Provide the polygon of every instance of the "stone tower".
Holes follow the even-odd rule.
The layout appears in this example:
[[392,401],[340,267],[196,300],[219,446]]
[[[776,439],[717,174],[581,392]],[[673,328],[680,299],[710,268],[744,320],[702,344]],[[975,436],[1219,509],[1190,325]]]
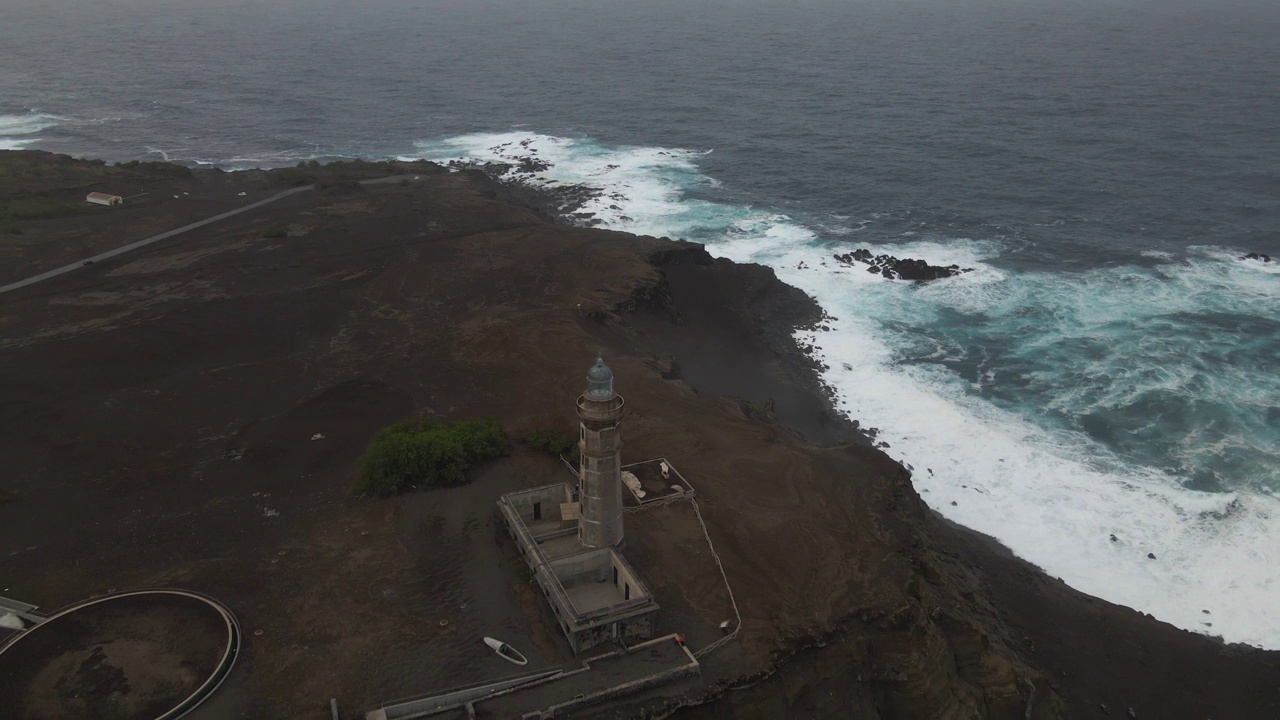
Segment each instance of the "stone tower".
[[620,422],[625,401],[613,391],[613,373],[599,357],[587,374],[588,388],[577,400],[577,410],[581,427],[580,443],[579,496],[581,507],[578,523],[578,536],[581,543],[588,548],[614,547],[623,541],[623,513],[620,450]]

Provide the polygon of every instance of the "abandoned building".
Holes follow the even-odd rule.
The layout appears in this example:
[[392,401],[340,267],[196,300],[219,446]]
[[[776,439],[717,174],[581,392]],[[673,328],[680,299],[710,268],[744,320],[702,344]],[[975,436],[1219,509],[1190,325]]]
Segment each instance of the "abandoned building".
[[505,524],[546,599],[559,626],[575,653],[616,640],[630,644],[653,637],[657,603],[621,553],[624,540],[620,425],[625,401],[614,392],[612,372],[599,357],[587,376],[587,390],[576,400],[580,424],[578,484],[558,483],[503,495],[497,503]]
[[88,203],[110,206],[114,206],[123,204],[124,199],[120,196],[101,192],[91,192],[85,197]]

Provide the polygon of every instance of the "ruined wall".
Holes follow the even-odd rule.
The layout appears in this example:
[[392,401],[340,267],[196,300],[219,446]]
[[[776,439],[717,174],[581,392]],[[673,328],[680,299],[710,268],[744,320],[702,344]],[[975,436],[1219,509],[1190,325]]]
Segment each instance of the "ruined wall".
[[612,581],[612,550],[605,548],[569,556],[555,560],[550,563],[556,576],[565,589],[584,584]]
[[655,612],[641,616],[620,621],[619,636],[628,644],[650,639],[654,636]]
[[540,504],[540,520],[560,519],[560,504],[569,502],[573,499],[571,489],[562,483],[506,495],[505,498],[508,505],[514,509],[527,526],[535,521],[535,504]]

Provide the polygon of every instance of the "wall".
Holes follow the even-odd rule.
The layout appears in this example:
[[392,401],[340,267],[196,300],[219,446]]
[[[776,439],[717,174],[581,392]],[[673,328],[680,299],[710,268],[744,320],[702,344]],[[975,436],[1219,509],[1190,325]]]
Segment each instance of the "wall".
[[586,454],[598,457],[617,453],[620,449],[620,425],[616,424],[610,427],[587,432],[585,426],[581,426],[580,447]]
[[541,503],[542,519],[558,519],[560,511],[559,504],[571,502],[572,496],[569,486],[562,484],[557,484],[506,495],[506,501],[519,515],[526,525],[534,522],[534,503]]
[[611,553],[611,571],[617,569],[618,585],[621,593],[625,583],[630,586],[630,599],[648,597],[648,591],[621,556],[615,553]]
[[612,559],[613,553],[610,549],[599,549],[558,559],[550,563],[557,578],[566,589],[582,584],[611,580],[613,563]]

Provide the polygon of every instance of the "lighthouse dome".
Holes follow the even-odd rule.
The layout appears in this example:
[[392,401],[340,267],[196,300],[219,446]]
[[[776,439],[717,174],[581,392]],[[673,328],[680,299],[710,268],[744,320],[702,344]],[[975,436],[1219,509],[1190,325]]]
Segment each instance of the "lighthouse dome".
[[610,400],[614,395],[613,386],[613,374],[609,367],[604,364],[602,357],[598,357],[595,365],[591,367],[587,374],[588,386],[585,394],[588,399],[600,401]]

